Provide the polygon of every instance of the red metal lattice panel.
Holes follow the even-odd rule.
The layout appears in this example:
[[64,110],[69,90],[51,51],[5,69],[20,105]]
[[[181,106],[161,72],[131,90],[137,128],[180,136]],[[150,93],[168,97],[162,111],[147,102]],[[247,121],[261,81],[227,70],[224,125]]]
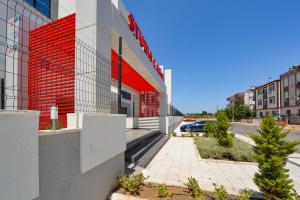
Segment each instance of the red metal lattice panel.
[[74,112],[75,86],[75,13],[40,27],[30,32],[30,46],[29,69],[29,109],[41,111],[40,120],[40,129],[46,129],[50,124],[50,107],[54,104],[58,106],[60,124],[65,128],[67,123],[66,114]]
[[159,93],[157,92],[141,92],[140,95],[140,117],[149,117],[160,116],[160,108]]

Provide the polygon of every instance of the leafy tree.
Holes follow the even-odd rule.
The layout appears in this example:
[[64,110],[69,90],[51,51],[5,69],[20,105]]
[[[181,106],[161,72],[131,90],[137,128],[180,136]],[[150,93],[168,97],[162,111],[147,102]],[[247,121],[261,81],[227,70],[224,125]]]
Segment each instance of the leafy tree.
[[235,121],[236,120],[247,119],[254,116],[254,112],[247,106],[243,104],[237,104],[231,107],[226,108],[225,111],[226,114],[229,119],[232,120],[233,117]]
[[288,171],[285,167],[287,162],[288,156],[296,151],[296,147],[300,142],[290,142],[285,139],[288,133],[287,131],[284,131],[282,127],[274,120],[272,116],[268,114],[263,120],[259,129],[257,135],[251,135],[251,137],[254,141],[256,145],[253,148],[255,154],[255,158],[258,162],[259,172],[255,174],[254,181],[264,195],[266,199],[271,200],[278,200],[282,199],[287,200],[294,199],[293,184],[291,179],[289,178]]
[[216,131],[215,136],[216,136],[218,140],[220,145],[228,147],[232,147],[233,143],[233,138],[232,134],[229,134],[228,131],[230,124],[226,114],[224,111],[220,111],[219,113],[218,111],[216,118],[217,118],[216,125]]

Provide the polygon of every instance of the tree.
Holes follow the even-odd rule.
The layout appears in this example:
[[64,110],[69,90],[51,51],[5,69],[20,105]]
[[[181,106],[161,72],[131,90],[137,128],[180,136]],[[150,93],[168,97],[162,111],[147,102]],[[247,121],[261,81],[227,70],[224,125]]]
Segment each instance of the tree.
[[226,114],[225,111],[219,111],[217,114],[216,119],[217,117],[216,126],[216,134],[215,134],[217,138],[220,145],[228,147],[232,147],[233,143],[233,136],[227,132],[230,126],[229,119],[228,119]]
[[213,121],[208,121],[205,123],[204,130],[205,134],[203,135],[206,137],[214,137],[216,132],[216,123]]
[[253,111],[247,106],[243,104],[236,104],[235,106],[229,107],[225,109],[225,112],[227,116],[231,121],[232,117],[235,120],[247,119],[253,116]]
[[296,151],[296,147],[300,142],[290,142],[285,139],[288,133],[288,132],[283,130],[283,127],[279,126],[272,116],[268,114],[263,120],[257,135],[251,135],[251,137],[254,141],[256,145],[253,148],[257,162],[258,162],[259,172],[255,174],[254,181],[264,195],[266,199],[273,200],[277,200],[282,199],[286,200],[293,199],[294,192],[293,191],[293,183],[291,179],[289,179],[288,170],[285,168],[288,156]]

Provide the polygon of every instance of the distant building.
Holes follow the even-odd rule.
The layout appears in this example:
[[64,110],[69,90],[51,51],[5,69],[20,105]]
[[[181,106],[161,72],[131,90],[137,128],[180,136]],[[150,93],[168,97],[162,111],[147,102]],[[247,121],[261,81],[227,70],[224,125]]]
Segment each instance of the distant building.
[[276,114],[280,114],[281,112],[280,107],[281,103],[281,101],[280,80],[274,80],[260,86],[256,87],[252,90],[254,94],[255,105],[254,110],[255,110],[258,117],[263,117],[268,113],[275,115]]
[[286,114],[290,116],[295,115],[300,116],[300,65],[295,65],[291,68],[285,73],[280,76],[281,88],[282,93],[281,98],[281,108],[282,114]]
[[254,88],[252,88],[247,91],[242,93],[238,93],[232,96],[227,98],[228,103],[227,106],[230,107],[231,107],[238,104],[242,104],[247,106],[251,109],[253,110],[255,105],[255,101],[253,100],[254,96],[252,89]]
[[236,93],[238,94],[234,94],[233,96],[227,98],[228,103],[227,106],[230,107],[234,106],[238,104],[243,104],[245,103],[244,99],[245,93]]

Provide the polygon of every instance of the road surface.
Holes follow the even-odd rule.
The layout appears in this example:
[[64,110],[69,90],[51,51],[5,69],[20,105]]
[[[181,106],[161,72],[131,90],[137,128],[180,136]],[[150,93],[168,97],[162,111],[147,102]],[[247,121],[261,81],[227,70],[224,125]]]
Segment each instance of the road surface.
[[[255,134],[257,133],[256,129],[259,127],[251,124],[237,123],[232,123],[230,130],[231,131],[237,134],[238,134],[249,137],[249,133]],[[298,130],[291,130],[287,136],[287,139],[291,141],[300,141],[300,131]],[[299,144],[297,151],[297,153],[300,153],[300,146]]]

